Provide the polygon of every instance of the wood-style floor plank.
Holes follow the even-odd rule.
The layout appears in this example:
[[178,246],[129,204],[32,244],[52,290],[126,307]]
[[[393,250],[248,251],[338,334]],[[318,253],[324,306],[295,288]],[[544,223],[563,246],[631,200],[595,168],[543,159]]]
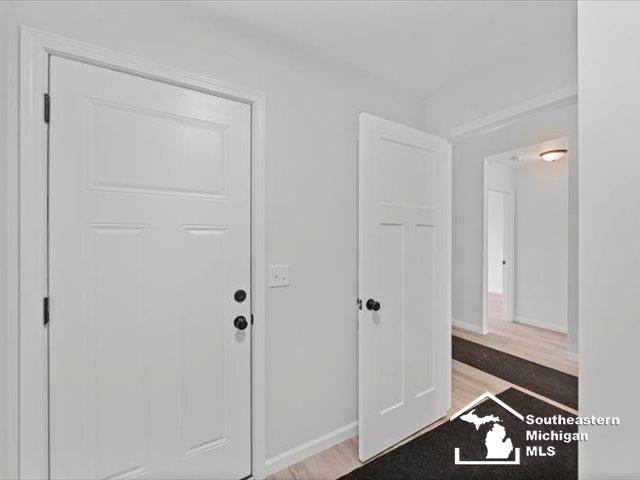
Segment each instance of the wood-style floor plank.
[[[575,375],[579,372],[577,364],[568,359],[566,353],[566,335],[534,327],[496,319],[490,320],[491,333],[484,336],[454,327],[453,334],[462,338]],[[416,433],[390,449],[391,450],[436,427],[457,411],[486,391],[497,394],[509,388],[515,388],[574,414],[578,414],[575,410],[465,364],[452,360],[452,405],[446,416]],[[285,480],[336,479],[361,465],[358,456],[358,444],[356,436],[295,464],[284,470],[268,477],[268,480]]]
[[490,332],[484,335],[453,326],[453,334],[460,337],[540,364],[574,375],[578,376],[578,364],[573,360],[569,359],[567,352],[567,334],[515,322],[509,322],[502,320],[502,295],[494,293],[488,293],[488,324]]
[[572,375],[578,376],[578,363],[568,358],[566,343],[566,334],[546,330],[536,327],[499,320],[489,320],[490,333],[484,335],[459,328],[454,326],[452,330],[452,335],[495,349],[559,370]]
[[282,470],[269,476],[268,476],[266,480],[295,480],[295,478],[291,472],[289,468],[287,468]]

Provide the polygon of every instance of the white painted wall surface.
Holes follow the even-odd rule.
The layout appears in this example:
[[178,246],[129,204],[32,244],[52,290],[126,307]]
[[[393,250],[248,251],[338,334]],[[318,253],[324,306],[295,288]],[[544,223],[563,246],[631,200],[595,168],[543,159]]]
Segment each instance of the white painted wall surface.
[[[0,192],[8,194],[11,208],[16,209],[16,184],[7,184],[7,178],[15,178],[17,166],[18,72],[18,25],[29,26],[266,92],[267,98],[267,261],[271,264],[291,264],[291,287],[269,290],[267,300],[267,457],[272,457],[354,422],[357,417],[357,221],[357,151],[358,113],[365,111],[416,127],[422,125],[423,107],[420,100],[318,59],[288,44],[277,42],[244,29],[242,25],[229,24],[191,3],[37,2],[3,3],[0,11],[8,15],[8,24],[0,33],[8,45],[8,64],[0,56],[3,80],[8,79],[8,110],[8,122],[1,124],[8,136],[8,155],[2,157]],[[0,285],[9,295],[8,304],[14,314],[2,317],[5,346],[15,362],[17,339],[15,311],[16,290],[14,285]],[[9,221],[2,224],[2,233],[9,232],[8,247],[1,252],[15,266],[17,247],[15,211],[10,211]],[[15,398],[16,378],[11,376],[8,388]],[[15,452],[11,450],[9,468],[15,468]],[[9,418],[17,419],[14,402]],[[15,423],[8,424],[7,431],[15,433]]]
[[571,359],[578,359],[579,333],[579,237],[578,233],[579,227],[579,182],[578,178],[579,172],[579,140],[577,136],[570,139],[572,150],[568,155],[568,250],[567,273],[568,278],[567,299],[568,306],[567,323],[567,348]]
[[[9,412],[7,401],[8,372],[7,367],[8,350],[5,343],[8,336],[8,319],[7,290],[6,286],[7,278],[7,242],[9,234],[7,227],[7,204],[8,194],[6,186],[7,168],[6,155],[7,151],[6,136],[6,106],[7,98],[6,83],[8,79],[6,74],[0,74],[0,425],[4,426],[0,430],[0,478],[7,478],[8,473],[7,466],[10,450],[11,431],[7,416]],[[0,72],[4,72],[7,64],[7,43],[8,39],[6,34],[8,7],[6,3],[0,1],[0,67]]]
[[508,166],[487,161],[485,173],[486,177],[484,181],[486,189],[492,189],[507,192],[513,192],[515,187],[515,182],[514,169]]
[[502,294],[503,292],[503,270],[502,263],[504,256],[504,194],[490,190],[488,193],[488,249],[487,255],[488,269],[488,292]]
[[569,156],[555,162],[545,162],[541,160],[515,169],[515,190],[516,194],[515,213],[515,320],[560,331],[567,331],[568,302],[567,298],[568,284],[568,198],[568,172]]
[[[571,159],[577,160],[577,120],[577,105],[573,104],[557,109],[528,116],[502,129],[485,134],[473,136],[454,142],[453,149],[453,318],[482,329],[483,221],[483,180],[484,158],[491,155],[565,136],[569,136],[569,148],[572,152]],[[577,317],[569,317],[569,323],[577,325]],[[570,304],[578,301],[575,297],[568,300]],[[577,244],[571,247],[577,250]]]
[[640,125],[640,57],[636,53],[640,38],[640,2],[600,2],[579,2],[578,19],[579,23],[580,169],[580,255],[580,410],[582,415],[605,415],[621,417],[621,425],[613,427],[595,426],[581,429],[589,434],[589,441],[579,443],[579,467],[581,477],[587,479],[640,478],[640,463],[638,459],[638,434],[640,430],[639,385],[637,380],[638,342],[640,335],[640,222],[637,209],[640,202],[640,167],[638,141]]

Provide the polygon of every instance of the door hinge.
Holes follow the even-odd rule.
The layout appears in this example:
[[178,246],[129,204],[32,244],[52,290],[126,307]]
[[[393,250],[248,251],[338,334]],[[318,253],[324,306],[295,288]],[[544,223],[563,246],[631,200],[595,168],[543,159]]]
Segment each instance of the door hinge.
[[43,322],[46,327],[49,323],[50,319],[49,298],[50,297],[44,297],[43,300]]
[[357,305],[359,310],[362,310],[362,301],[359,297],[357,300]]
[[254,317],[253,313],[251,313],[250,318],[251,325],[255,324],[254,323]]
[[50,122],[50,96],[47,92],[44,95],[44,119],[45,123],[49,124]]

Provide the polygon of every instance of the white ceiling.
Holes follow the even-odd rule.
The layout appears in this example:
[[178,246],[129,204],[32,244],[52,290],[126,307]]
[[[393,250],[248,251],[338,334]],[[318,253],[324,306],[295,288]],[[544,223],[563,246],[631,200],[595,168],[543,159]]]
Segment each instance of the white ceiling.
[[546,162],[540,158],[540,154],[546,151],[560,149],[569,149],[569,137],[561,137],[541,143],[527,146],[486,157],[488,162],[516,168],[524,167],[530,165],[544,163]]
[[520,70],[514,79],[546,69],[552,76],[554,69],[576,61],[576,1],[511,1],[378,1],[228,1],[206,2],[206,8],[217,16],[299,47],[305,51],[418,95],[426,96],[448,83],[501,64],[501,72],[510,61]]

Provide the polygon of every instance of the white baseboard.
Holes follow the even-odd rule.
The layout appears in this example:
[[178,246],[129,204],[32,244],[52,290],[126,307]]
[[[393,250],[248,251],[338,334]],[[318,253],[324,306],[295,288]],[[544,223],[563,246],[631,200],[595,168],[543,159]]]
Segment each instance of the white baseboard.
[[475,325],[470,323],[466,322],[460,320],[452,319],[452,325],[459,328],[481,334],[485,334],[487,332],[484,332],[482,326]]
[[358,431],[358,422],[355,421],[310,441],[270,458],[266,462],[266,476],[280,471],[296,463],[331,447],[356,435]]
[[579,361],[579,358],[577,353],[572,352],[568,351],[567,354],[568,359],[572,361],[577,362]]
[[537,327],[558,332],[563,333],[567,333],[567,327],[560,326],[550,323],[533,319],[528,318],[519,316],[514,317],[515,322]]

